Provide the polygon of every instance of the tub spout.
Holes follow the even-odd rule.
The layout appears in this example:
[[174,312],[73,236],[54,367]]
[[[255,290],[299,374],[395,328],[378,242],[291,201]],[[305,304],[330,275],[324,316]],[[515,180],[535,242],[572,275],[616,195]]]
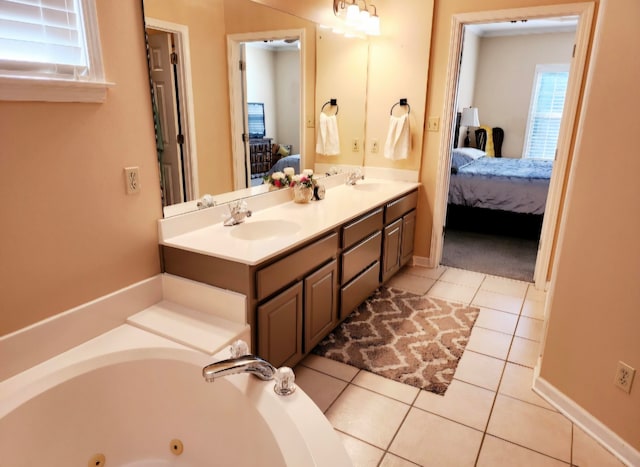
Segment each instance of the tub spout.
[[208,382],[213,382],[216,378],[241,373],[250,373],[263,380],[270,380],[274,378],[276,368],[268,362],[254,355],[246,355],[212,363],[204,367],[202,371],[204,379]]

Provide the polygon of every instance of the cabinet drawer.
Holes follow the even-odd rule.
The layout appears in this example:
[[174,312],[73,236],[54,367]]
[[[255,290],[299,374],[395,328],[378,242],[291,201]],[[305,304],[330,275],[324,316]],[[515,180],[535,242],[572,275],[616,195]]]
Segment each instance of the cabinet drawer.
[[387,204],[385,210],[384,221],[385,225],[401,217],[409,211],[416,208],[417,204],[417,197],[418,193],[417,190]]
[[380,268],[380,263],[376,262],[347,285],[341,289],[340,319],[344,318],[350,313],[374,291],[378,288],[379,284]]
[[382,233],[379,231],[368,238],[342,254],[342,277],[341,284],[344,285],[357,275],[368,266],[380,259],[381,246],[382,242]]
[[338,249],[338,234],[332,233],[292,253],[280,260],[258,271],[256,277],[257,299],[262,300],[285,286],[316,268],[327,260],[336,256]]
[[342,232],[342,242],[343,248],[346,248],[365,238],[377,230],[381,230],[383,223],[383,211],[381,207],[352,222],[344,226]]

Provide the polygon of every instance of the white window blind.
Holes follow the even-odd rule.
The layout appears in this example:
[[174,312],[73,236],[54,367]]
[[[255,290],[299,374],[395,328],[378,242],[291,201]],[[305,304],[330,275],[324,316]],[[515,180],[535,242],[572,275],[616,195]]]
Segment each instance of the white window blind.
[[536,71],[525,140],[524,157],[532,158],[555,159],[556,150],[568,81],[569,65],[543,65],[537,67]]
[[80,80],[89,78],[91,61],[88,53],[81,0],[0,0],[0,73],[7,75],[42,76]]

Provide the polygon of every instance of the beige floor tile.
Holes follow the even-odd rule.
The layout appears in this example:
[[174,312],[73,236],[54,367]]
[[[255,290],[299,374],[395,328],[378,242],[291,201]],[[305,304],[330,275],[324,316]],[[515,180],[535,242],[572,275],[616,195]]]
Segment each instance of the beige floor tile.
[[541,320],[544,320],[544,312],[545,302],[541,301],[526,299],[524,302],[522,309],[522,316],[524,316]]
[[360,371],[351,383],[391,398],[395,399],[410,405],[414,402],[420,390],[416,387],[401,383],[375,374],[367,371]]
[[511,363],[507,363],[502,378],[498,392],[505,395],[546,408],[555,412],[555,408],[549,404],[532,390],[532,386],[534,375],[534,369]]
[[473,300],[472,304],[477,306],[489,308],[511,313],[519,314],[523,303],[523,299],[511,296],[483,290],[479,290]]
[[512,338],[511,335],[473,326],[473,327],[466,349],[500,359],[506,360],[511,342]]
[[380,461],[385,451],[338,431],[340,437],[347,452],[352,461],[354,467],[376,467]]
[[541,342],[542,338],[543,329],[544,321],[538,319],[521,316],[518,321],[518,322],[515,334],[516,336],[539,342]]
[[485,430],[495,395],[494,391],[485,389],[454,379],[443,396],[426,391],[421,391],[414,405],[416,407],[466,425],[479,430]]
[[441,276],[447,269],[445,266],[440,266],[436,268],[429,268],[418,266],[406,266],[400,271],[405,273],[419,276],[436,280],[440,278]]
[[495,391],[498,387],[505,363],[506,361],[478,353],[466,349],[461,358],[454,374],[455,379],[486,388]]
[[476,292],[476,288],[441,281],[437,281],[427,293],[427,296],[439,298],[450,301],[463,303],[465,304],[469,304],[473,298]]
[[356,386],[350,384],[346,389],[327,411],[326,415],[333,427],[343,432],[381,448],[386,449],[404,418],[409,409],[408,405]]
[[480,290],[512,296],[517,298],[524,299],[529,285],[529,283],[512,279],[488,275],[481,285]]
[[507,360],[510,362],[515,363],[532,368],[534,368],[537,363],[539,352],[540,343],[538,342],[514,336]]
[[401,289],[418,295],[423,295],[432,287],[436,280],[415,275],[403,273],[399,273],[392,277],[385,285],[388,287]]
[[345,388],[348,383],[344,381],[327,375],[306,367],[300,365],[295,368],[294,372],[296,378],[295,382],[316,404],[324,413]]
[[342,380],[347,381],[351,381],[360,370],[358,368],[330,359],[313,354],[309,354],[300,364]]
[[448,268],[442,275],[440,278],[442,281],[470,287],[478,288],[482,283],[486,276],[485,274],[456,268]]
[[514,314],[482,307],[478,317],[474,325],[480,327],[509,334],[513,334],[516,328],[516,324],[518,323],[518,316]]
[[569,464],[528,449],[521,447],[509,442],[487,435],[483,442],[478,461],[477,467],[510,467],[514,466],[533,467],[567,467]]
[[412,408],[388,451],[423,466],[443,467],[441,466],[469,467],[473,466],[482,441],[482,432],[476,430],[416,408]]
[[401,458],[391,453],[386,453],[379,467],[415,467],[419,465],[409,461]]
[[588,435],[579,427],[574,425],[573,430],[573,453],[572,460],[573,464],[579,467],[620,467],[624,465],[623,463],[596,441]]
[[525,298],[526,300],[539,301],[544,302],[546,298],[546,293],[544,290],[536,289],[534,285],[533,284],[529,284]]
[[570,462],[571,446],[571,423],[562,414],[498,394],[489,422],[487,433],[558,459],[566,462]]

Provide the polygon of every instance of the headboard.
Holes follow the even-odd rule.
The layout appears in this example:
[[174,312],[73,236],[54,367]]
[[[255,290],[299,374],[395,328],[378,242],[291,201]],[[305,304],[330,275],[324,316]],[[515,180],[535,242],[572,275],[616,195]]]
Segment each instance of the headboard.
[[[504,139],[504,130],[499,127],[494,127],[492,130],[492,137],[495,157],[502,157],[502,146]],[[481,150],[485,150],[487,138],[487,134],[485,128],[479,128],[475,130],[476,148]],[[454,135],[453,148],[457,148],[458,146],[460,128],[461,112],[457,112],[456,114]]]

